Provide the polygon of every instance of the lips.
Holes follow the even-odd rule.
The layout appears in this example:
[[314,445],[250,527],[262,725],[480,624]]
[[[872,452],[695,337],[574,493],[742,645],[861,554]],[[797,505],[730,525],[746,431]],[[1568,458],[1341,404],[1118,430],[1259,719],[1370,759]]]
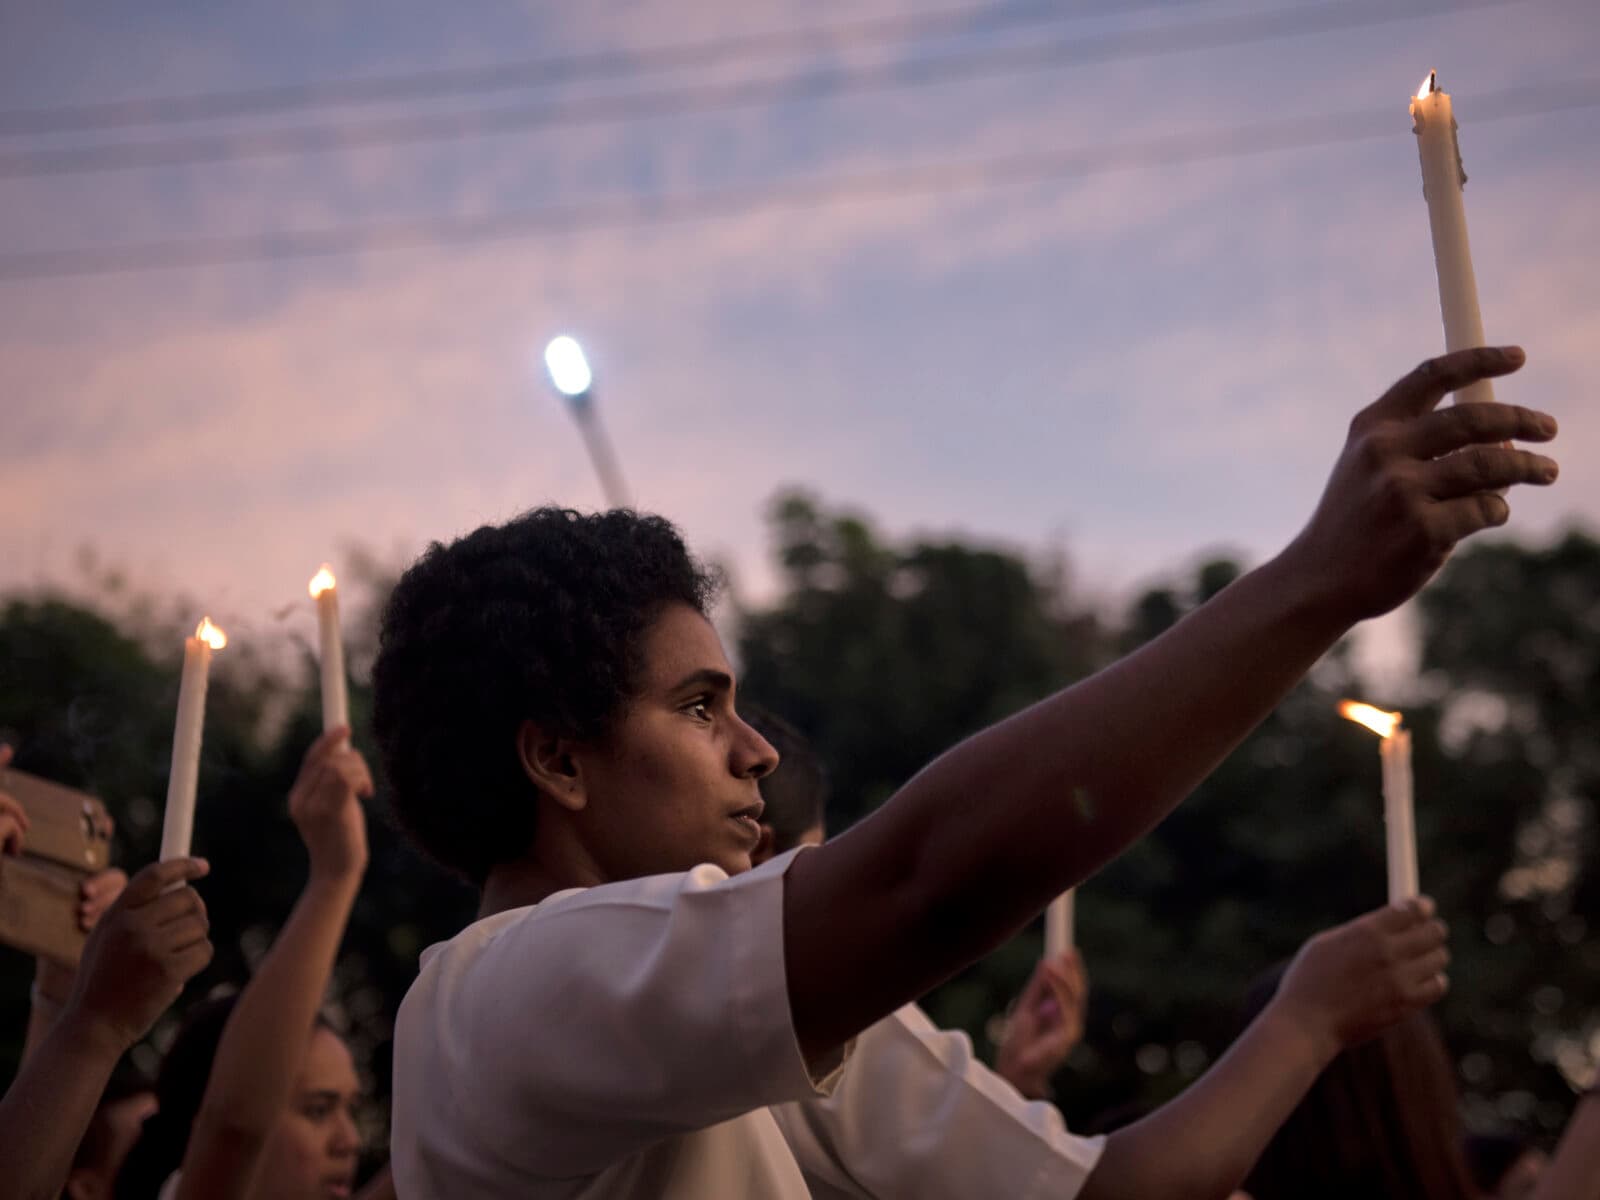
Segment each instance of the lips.
[[753,846],[759,841],[761,833],[759,819],[764,809],[764,803],[759,800],[753,804],[729,814],[729,819],[739,826]]

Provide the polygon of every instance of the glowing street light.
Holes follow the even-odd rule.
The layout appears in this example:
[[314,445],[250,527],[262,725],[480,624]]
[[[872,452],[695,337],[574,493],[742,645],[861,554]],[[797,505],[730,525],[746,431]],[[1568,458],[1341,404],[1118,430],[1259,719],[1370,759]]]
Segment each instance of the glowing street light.
[[595,410],[592,371],[580,345],[573,337],[562,335],[551,340],[544,350],[544,364],[553,387],[566,400],[583,437],[607,501],[612,508],[628,507],[630,502],[616,457]]
[[594,378],[582,349],[578,342],[572,337],[563,335],[552,339],[545,349],[544,360],[552,382],[557,391],[571,401],[588,397]]

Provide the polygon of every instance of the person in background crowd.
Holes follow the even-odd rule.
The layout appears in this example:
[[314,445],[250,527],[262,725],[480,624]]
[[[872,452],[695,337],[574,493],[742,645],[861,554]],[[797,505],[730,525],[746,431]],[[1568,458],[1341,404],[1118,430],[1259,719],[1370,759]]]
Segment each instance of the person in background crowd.
[[[99,1200],[110,1195],[115,1176],[144,1119],[154,1107],[154,1094],[149,1083],[124,1059],[118,1064],[73,1159],[64,1193],[73,1200]],[[36,962],[29,1017],[21,1055],[24,1061],[43,1041],[50,1028],[61,1015],[76,983],[77,965],[39,956]],[[120,868],[110,867],[85,877],[80,884],[75,915],[80,929],[88,934],[125,888],[128,878]],[[0,854],[13,855],[23,852],[30,822],[24,809],[14,797],[0,790]],[[14,755],[14,747],[0,743],[0,771],[10,764]]]
[[25,1061],[0,1103],[0,1177],[15,1200],[50,1200],[60,1194],[118,1060],[177,998],[184,984],[210,961],[212,954],[204,903],[189,884],[209,870],[202,859],[180,858],[150,865],[137,873],[89,935],[72,990],[60,1014]]
[[289,797],[289,812],[309,853],[309,875],[298,902],[252,979],[238,996],[209,1004],[194,1014],[167,1055],[158,1084],[160,1106],[129,1157],[118,1185],[118,1198],[174,1200],[300,1200],[351,1196],[361,1146],[354,1113],[362,1091],[348,1047],[319,1013],[348,918],[367,866],[366,820],[359,800],[373,791],[367,765],[348,742],[349,729],[341,727],[325,733],[310,746]]

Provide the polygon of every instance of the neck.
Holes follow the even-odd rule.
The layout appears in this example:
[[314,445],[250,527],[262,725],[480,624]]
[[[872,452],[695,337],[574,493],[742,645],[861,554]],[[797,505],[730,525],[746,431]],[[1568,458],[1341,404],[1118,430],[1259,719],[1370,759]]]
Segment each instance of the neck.
[[566,829],[554,821],[543,821],[533,845],[523,857],[493,866],[482,885],[478,919],[508,910],[537,904],[552,894],[568,889],[598,886],[608,881],[606,874],[581,845],[574,844]]

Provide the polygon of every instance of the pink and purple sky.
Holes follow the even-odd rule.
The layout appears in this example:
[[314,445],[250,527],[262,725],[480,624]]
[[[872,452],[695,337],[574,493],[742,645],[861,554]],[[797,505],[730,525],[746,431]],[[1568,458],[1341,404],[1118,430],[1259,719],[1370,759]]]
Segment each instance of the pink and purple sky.
[[[639,504],[675,518],[700,550],[732,564],[743,595],[770,590],[762,509],[779,485],[799,483],[876,516],[891,532],[960,532],[1070,556],[1085,587],[1109,597],[1217,547],[1260,559],[1290,537],[1314,503],[1351,414],[1443,341],[1407,96],[1432,66],[1457,103],[1478,280],[1490,339],[1524,343],[1531,362],[1499,395],[1557,413],[1564,476],[1552,492],[1514,498],[1513,531],[1530,539],[1600,515],[1599,430],[1588,373],[1600,336],[1600,108],[1545,102],[1566,84],[1600,105],[1600,25],[1588,0],[1464,4],[1176,0],[1173,4],[944,7],[943,35],[901,45],[860,37],[859,22],[928,12],[908,3],[536,5],[362,0],[334,5],[13,6],[0,20],[0,131],[34,119],[15,114],[108,102],[370,78],[602,52],[620,55],[625,75],[383,105],[48,134],[0,133],[1,589],[72,580],[79,547],[247,623],[297,598],[317,563],[358,542],[395,557],[546,500],[593,508],[602,500],[576,431],[538,369],[543,341],[570,332],[589,348],[601,408]],[[844,196],[468,244],[37,279],[29,254],[502,214],[778,186],[935,164],[1021,160],[1164,140],[1155,165]],[[732,108],[514,126],[499,133],[95,171],[36,173],[59,148],[190,139],[392,118],[597,104],[781,77],[798,81]],[[658,48],[783,30],[838,30],[768,57],[740,48],[693,70],[644,70]],[[897,87],[915,61],[949,57],[953,78]],[[1240,127],[1276,121],[1257,147]]]

